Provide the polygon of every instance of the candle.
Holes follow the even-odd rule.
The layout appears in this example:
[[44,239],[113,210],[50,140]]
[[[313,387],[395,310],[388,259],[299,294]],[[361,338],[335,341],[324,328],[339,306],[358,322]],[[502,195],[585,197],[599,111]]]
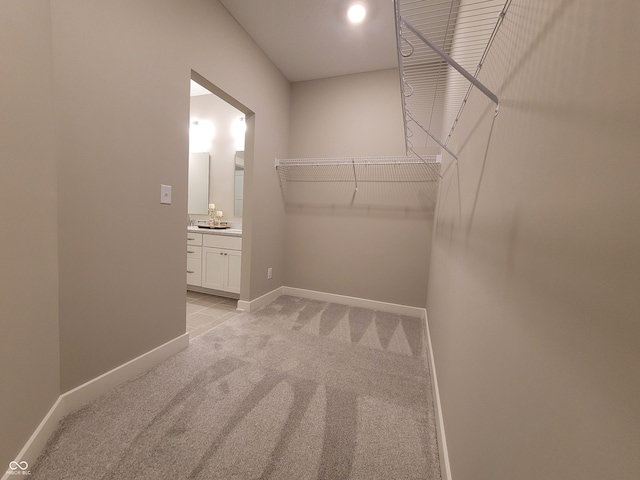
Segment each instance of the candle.
[[221,211],[217,211],[216,213],[216,217],[221,218],[223,217],[223,212]]
[[208,208],[210,209],[208,210],[215,210],[215,204],[209,204]]

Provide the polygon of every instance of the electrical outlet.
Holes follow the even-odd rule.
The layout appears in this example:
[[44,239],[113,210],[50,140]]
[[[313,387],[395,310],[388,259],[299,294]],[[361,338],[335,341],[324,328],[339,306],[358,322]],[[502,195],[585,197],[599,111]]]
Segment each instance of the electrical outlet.
[[269,267],[267,271],[267,279],[271,279],[273,275],[272,267]]

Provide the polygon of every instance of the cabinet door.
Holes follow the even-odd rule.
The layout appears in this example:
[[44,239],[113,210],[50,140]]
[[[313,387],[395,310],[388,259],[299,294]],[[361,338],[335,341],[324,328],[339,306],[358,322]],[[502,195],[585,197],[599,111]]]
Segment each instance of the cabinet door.
[[233,293],[240,293],[241,263],[241,252],[233,250],[225,250],[225,256],[227,265],[226,278],[226,285],[224,290]]
[[225,250],[215,248],[205,247],[203,248],[202,269],[202,287],[219,290],[223,290],[225,285],[224,284],[225,274],[226,266],[225,268],[226,261]]

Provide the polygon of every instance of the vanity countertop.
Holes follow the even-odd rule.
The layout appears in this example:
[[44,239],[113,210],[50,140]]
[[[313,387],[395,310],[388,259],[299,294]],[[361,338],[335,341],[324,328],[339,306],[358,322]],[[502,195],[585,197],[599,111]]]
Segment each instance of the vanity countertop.
[[188,232],[194,232],[201,233],[209,235],[216,235],[229,236],[242,237],[242,230],[237,228],[219,229],[200,228],[195,226],[188,226],[187,229]]

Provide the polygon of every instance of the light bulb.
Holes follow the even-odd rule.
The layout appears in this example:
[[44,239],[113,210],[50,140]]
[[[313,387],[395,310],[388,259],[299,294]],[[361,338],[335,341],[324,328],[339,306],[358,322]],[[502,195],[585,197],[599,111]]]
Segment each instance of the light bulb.
[[239,117],[232,125],[232,133],[234,140],[235,149],[238,151],[243,151],[245,144],[246,123],[244,117]]
[[365,6],[359,3],[355,3],[348,9],[347,14],[348,18],[351,23],[357,24],[363,21],[366,15],[366,11]]
[[210,150],[212,140],[215,134],[215,129],[213,124],[209,121],[204,121],[196,119],[192,119],[189,132],[189,150],[191,153],[198,152],[206,152]]

